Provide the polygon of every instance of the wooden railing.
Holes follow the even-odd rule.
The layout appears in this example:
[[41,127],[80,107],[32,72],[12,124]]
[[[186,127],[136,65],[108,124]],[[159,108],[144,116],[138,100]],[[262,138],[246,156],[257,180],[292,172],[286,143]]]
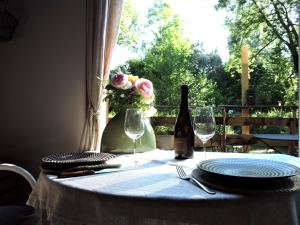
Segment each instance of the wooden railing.
[[[257,126],[261,125],[274,126],[285,126],[295,129],[290,126],[294,126],[298,124],[297,118],[297,114],[298,106],[248,106],[226,105],[222,105],[217,107],[220,109],[221,108],[223,112],[223,116],[215,117],[217,126],[218,125],[243,126]],[[247,109],[271,109],[271,108],[288,110],[292,112],[293,116],[289,118],[277,117],[274,118],[270,117],[252,117],[230,116],[227,112],[231,109]],[[171,117],[152,117],[151,122],[153,126],[174,126],[177,117]],[[158,106],[158,109],[162,108],[165,109],[174,109],[174,106]]]
[[[222,150],[225,150],[226,144],[233,145],[241,145],[246,146],[255,143],[255,139],[251,135],[242,133],[243,134],[226,134],[226,126],[265,126],[269,126],[288,127],[288,134],[297,134],[298,124],[297,114],[298,106],[247,106],[226,105],[222,106],[217,107],[222,110],[222,116],[215,117],[217,125],[223,126],[223,130],[213,138],[213,142],[221,147]],[[236,116],[232,116],[228,113],[230,109],[241,110],[246,108],[250,110],[255,109],[255,110],[260,109],[264,110],[273,108],[280,109],[287,111],[292,112],[292,117],[288,118],[278,117],[275,118],[271,117],[251,117],[251,112],[249,117]],[[151,123],[154,127],[159,126],[165,126],[170,127],[174,126],[177,117],[170,117],[165,116],[161,117],[151,117]],[[295,142],[289,142],[289,154],[295,154]],[[163,109],[174,109],[174,107],[170,106],[164,106]]]
[[[298,121],[293,118],[286,118],[278,117],[274,118],[258,117],[251,117],[247,118],[243,117],[226,117],[225,120],[225,125],[234,126],[264,126],[262,125],[271,126],[282,126],[291,127],[295,122],[297,126],[298,125]],[[159,117],[155,116],[157,117],[151,117],[151,122],[152,126],[166,126],[173,127],[176,121],[176,117]],[[222,117],[215,117],[216,123],[218,125],[224,125],[224,118]]]

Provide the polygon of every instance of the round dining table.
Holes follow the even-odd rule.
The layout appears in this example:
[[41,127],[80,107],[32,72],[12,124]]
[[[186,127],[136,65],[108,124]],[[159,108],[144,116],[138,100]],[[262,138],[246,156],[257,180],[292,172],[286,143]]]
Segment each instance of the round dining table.
[[218,152],[195,152],[193,159],[179,160],[174,160],[174,151],[157,149],[152,151],[136,154],[137,164],[132,164],[132,155],[121,155],[108,161],[114,163],[121,163],[121,167],[115,170],[101,170],[92,175],[62,178],[41,171],[35,187],[30,195],[27,204],[45,213],[47,222],[52,225],[300,225],[300,194],[299,175],[293,177],[294,184],[287,189],[262,189],[256,188],[254,192],[246,188],[238,190],[210,187],[217,194],[208,194],[192,182],[180,179],[176,170],[176,166],[181,165],[189,175],[200,162],[206,159],[229,158],[241,158],[264,159],[288,163],[300,168],[300,158],[281,154],[222,153]]

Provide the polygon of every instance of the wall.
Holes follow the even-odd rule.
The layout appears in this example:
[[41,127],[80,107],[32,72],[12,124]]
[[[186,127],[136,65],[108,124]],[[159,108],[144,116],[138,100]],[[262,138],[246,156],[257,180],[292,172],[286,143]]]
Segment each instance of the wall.
[[84,123],[86,98],[85,91],[85,0],[79,0],[10,0],[8,9],[20,20],[12,41],[0,43],[0,162],[9,162],[16,163],[24,167],[37,176],[39,171],[40,158],[54,152],[73,152],[78,151],[80,139]]

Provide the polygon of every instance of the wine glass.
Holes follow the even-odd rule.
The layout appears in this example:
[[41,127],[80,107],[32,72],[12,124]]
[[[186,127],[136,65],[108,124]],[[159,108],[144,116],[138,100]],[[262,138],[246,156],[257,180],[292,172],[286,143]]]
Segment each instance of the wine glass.
[[212,107],[197,107],[195,111],[194,124],[193,123],[195,135],[201,140],[203,144],[204,158],[206,158],[206,145],[207,141],[213,137],[215,133],[216,127],[215,119]]
[[124,129],[126,134],[129,138],[133,140],[134,144],[134,150],[133,155],[134,153],[134,159],[135,163],[137,162],[135,157],[136,149],[136,143],[137,139],[141,137],[144,133],[144,120],[142,111],[136,108],[128,108],[126,111],[126,113],[124,125]]

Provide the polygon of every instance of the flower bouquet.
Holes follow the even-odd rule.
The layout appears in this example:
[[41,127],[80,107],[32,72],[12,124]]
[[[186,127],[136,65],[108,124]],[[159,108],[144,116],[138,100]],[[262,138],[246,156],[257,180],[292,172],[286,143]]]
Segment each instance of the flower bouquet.
[[[105,128],[102,136],[101,145],[101,152],[120,153],[133,153],[133,143],[124,132],[124,124],[126,109],[132,107],[141,109],[144,113],[144,118],[151,117],[156,113],[156,109],[153,107],[155,96],[152,82],[146,79],[136,76],[119,73],[112,76],[110,82],[106,87],[106,95],[105,99],[109,100],[110,106],[116,114],[109,122]],[[156,148],[156,141],[154,132],[149,120],[145,119],[145,126],[144,135],[137,140],[137,152],[142,152],[152,150]]]
[[110,103],[111,108],[116,112],[118,112],[126,107],[132,107],[141,109],[145,114],[146,118],[152,116],[157,112],[153,106],[155,98],[152,81],[136,76],[119,73],[112,76],[111,82],[106,87],[106,100],[108,99]]

